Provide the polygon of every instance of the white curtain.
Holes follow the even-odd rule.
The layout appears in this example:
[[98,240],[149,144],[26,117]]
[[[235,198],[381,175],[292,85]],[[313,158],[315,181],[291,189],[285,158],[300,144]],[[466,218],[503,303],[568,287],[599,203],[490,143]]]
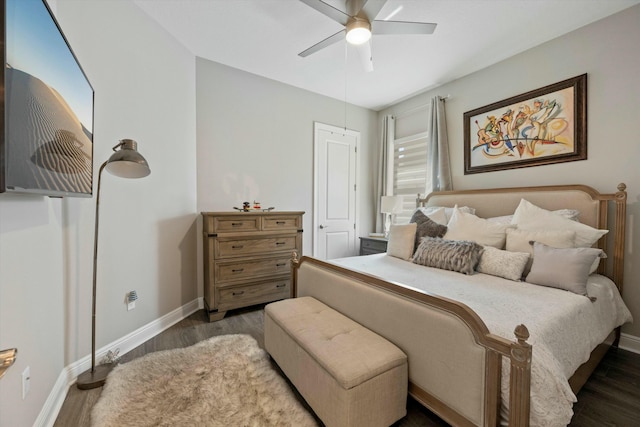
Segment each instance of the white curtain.
[[450,166],[448,142],[444,101],[438,96],[431,99],[430,112],[427,129],[428,134],[426,190],[427,194],[433,191],[444,191],[452,189],[452,182]]
[[393,116],[388,115],[383,118],[382,127],[381,140],[378,158],[378,167],[377,169],[378,177],[374,190],[376,213],[375,229],[377,233],[383,232],[385,220],[385,214],[381,214],[381,197],[385,195],[392,195],[392,178],[390,178],[390,163],[393,159],[390,152],[390,148],[392,145],[395,133],[395,120]]

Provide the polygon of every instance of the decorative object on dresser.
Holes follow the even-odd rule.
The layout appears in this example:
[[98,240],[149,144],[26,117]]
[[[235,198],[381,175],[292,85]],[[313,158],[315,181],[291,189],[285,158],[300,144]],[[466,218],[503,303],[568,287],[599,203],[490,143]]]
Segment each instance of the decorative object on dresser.
[[150,169],[146,160],[137,150],[137,142],[130,139],[122,139],[113,149],[114,153],[100,167],[98,174],[98,181],[96,195],[93,266],[92,316],[92,335],[91,368],[78,376],[76,385],[80,389],[90,389],[99,387],[104,385],[107,376],[113,367],[111,363],[95,366],[95,330],[96,308],[96,289],[98,238],[100,189],[102,172],[105,168],[113,175],[124,178],[141,178],[150,175]]
[[203,212],[204,300],[210,322],[222,319],[229,310],[291,297],[291,251],[302,252],[302,219],[304,212],[250,211],[252,212]]
[[383,253],[387,251],[388,238],[380,237],[360,237],[360,250],[359,255],[368,255],[372,254]]

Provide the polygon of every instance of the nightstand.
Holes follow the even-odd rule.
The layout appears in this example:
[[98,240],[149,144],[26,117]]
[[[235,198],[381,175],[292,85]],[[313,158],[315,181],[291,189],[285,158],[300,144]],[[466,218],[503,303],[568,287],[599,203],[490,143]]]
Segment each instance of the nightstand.
[[385,253],[387,250],[388,238],[360,237],[360,255],[367,255],[381,253]]

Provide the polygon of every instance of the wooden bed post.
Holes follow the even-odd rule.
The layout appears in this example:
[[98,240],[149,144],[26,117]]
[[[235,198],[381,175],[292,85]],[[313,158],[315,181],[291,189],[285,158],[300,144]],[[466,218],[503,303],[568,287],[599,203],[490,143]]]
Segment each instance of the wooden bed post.
[[532,346],[526,342],[530,335],[528,329],[522,324],[515,328],[514,333],[518,341],[512,344],[510,352],[511,369],[510,378],[509,427],[528,427],[530,418],[530,391],[531,369]]

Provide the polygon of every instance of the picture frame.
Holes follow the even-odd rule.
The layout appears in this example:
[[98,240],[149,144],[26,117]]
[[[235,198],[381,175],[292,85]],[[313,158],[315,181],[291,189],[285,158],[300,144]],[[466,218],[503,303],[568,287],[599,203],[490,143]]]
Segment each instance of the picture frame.
[[0,141],[0,193],[39,195],[54,197],[93,197],[93,146],[94,90],[46,0],[0,0],[0,47],[5,63],[0,73]]
[[470,174],[552,164],[587,159],[587,107],[586,103],[587,81],[587,74],[584,74],[475,109],[464,113],[464,174]]

